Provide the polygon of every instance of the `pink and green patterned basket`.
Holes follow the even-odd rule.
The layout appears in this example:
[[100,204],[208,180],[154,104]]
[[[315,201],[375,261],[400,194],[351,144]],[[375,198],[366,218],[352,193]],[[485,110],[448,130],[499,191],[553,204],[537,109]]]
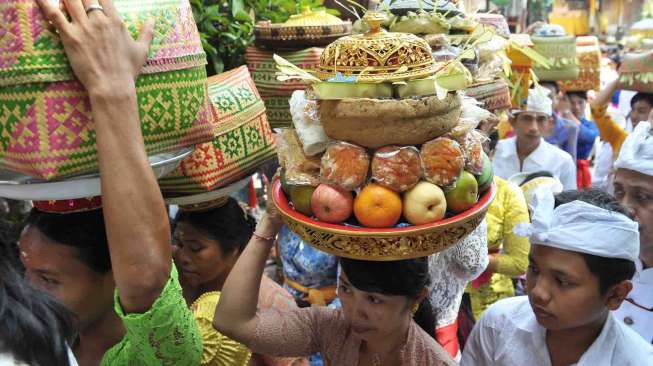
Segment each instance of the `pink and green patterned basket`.
[[320,62],[320,57],[324,48],[312,47],[297,51],[274,52],[268,51],[255,47],[248,47],[245,54],[247,65],[258,90],[260,93],[265,103],[270,124],[274,128],[290,127],[292,124],[292,117],[290,113],[288,101],[292,94],[296,90],[303,90],[307,86],[300,80],[296,80],[278,81],[276,77],[276,63],[272,57],[275,53],[303,69],[308,70],[314,69]]
[[202,193],[226,186],[251,174],[261,165],[276,156],[275,144],[270,126],[267,119],[265,106],[246,66],[241,67],[209,78],[209,94],[217,116],[214,125],[214,138],[212,142],[199,145],[191,155],[183,161],[175,171],[159,181],[162,191],[168,196]]
[[[34,0],[3,0],[0,4],[0,167],[35,177],[50,180],[97,170],[97,154],[90,105],[86,90],[74,77],[57,34],[49,26]],[[211,122],[212,112],[207,93],[205,64],[206,59],[188,0],[114,0],[115,5],[133,36],[137,36],[146,19],[156,18],[155,34],[148,58],[136,83],[141,124],[147,151],[149,155],[174,150],[208,141],[212,138]]]

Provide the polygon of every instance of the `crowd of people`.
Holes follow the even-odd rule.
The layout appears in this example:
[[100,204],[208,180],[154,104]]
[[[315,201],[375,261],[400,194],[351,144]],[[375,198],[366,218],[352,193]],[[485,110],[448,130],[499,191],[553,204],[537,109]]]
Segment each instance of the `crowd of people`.
[[[139,122],[135,82],[152,38],[152,24],[147,22],[140,38],[133,40],[110,1],[101,0],[99,9],[89,0],[64,0],[66,12],[48,0],[37,0],[41,9],[58,32],[76,77],[88,89],[97,136],[102,199],[80,201],[78,213],[58,214],[55,202],[35,202],[19,241],[17,253],[3,243],[0,253],[0,365],[350,365],[373,366],[398,365],[592,365],[653,365],[653,135],[651,129],[653,95],[638,93],[630,100],[628,123],[621,127],[609,111],[623,106],[611,102],[619,84],[611,82],[589,103],[586,93],[562,93],[554,84],[537,86],[530,91],[526,108],[511,112],[512,135],[488,145],[495,176],[496,195],[483,222],[473,232],[448,249],[428,257],[386,262],[338,258],[313,248],[284,225],[273,203],[257,223],[234,198],[223,197],[200,207],[180,207],[171,219],[147,159]],[[598,187],[592,183],[590,160],[599,136],[611,157],[601,160],[606,177]],[[270,257],[278,258],[284,271],[281,280],[263,274]]]

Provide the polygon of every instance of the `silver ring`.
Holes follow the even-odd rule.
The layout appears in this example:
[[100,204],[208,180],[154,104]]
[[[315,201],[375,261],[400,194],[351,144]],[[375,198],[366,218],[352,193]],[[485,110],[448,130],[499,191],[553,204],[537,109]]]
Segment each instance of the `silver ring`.
[[103,12],[104,14],[104,9],[101,5],[97,4],[91,4],[93,5],[89,5],[85,10],[85,11],[87,15],[92,12],[98,10]]

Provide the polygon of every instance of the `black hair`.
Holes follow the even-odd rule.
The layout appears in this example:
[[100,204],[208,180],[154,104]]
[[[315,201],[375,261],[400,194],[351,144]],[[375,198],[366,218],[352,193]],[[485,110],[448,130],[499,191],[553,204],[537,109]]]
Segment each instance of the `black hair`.
[[[424,288],[428,288],[430,281],[428,257],[396,261],[368,261],[340,258],[340,264],[350,282],[356,289],[367,292],[372,292],[390,296],[404,296],[410,299],[415,299],[419,297]],[[427,333],[435,339],[435,315],[428,296],[426,296],[413,317],[416,323]]]
[[102,274],[109,272],[112,268],[109,251],[108,242],[106,235],[104,219],[102,210],[98,209],[84,212],[63,214],[53,213],[48,213],[33,209],[27,220],[27,225],[38,229],[43,235],[56,242],[76,249],[78,259],[95,272]]
[[649,93],[637,92],[633,97],[630,102],[631,108],[634,108],[634,104],[639,101],[644,101],[648,103],[652,108],[653,106],[653,93]]
[[180,210],[177,215],[176,220],[177,224],[181,222],[186,222],[207,235],[212,239],[218,242],[224,254],[229,254],[236,250],[242,252],[250,239],[253,233],[256,224],[255,220],[245,213],[238,202],[234,198],[229,198],[223,206],[203,211],[194,212]]
[[572,97],[570,96],[575,96],[584,100],[587,101],[587,92],[581,91],[570,91],[565,93],[570,99]]
[[532,173],[531,173],[525,177],[523,181],[519,184],[521,186],[537,178],[544,177],[548,177],[552,178],[554,177],[552,173],[548,171],[537,171]]
[[[580,253],[584,259],[591,273],[597,276],[599,280],[600,295],[605,295],[610,288],[626,280],[632,279],[636,270],[635,263],[630,260],[619,258],[608,258],[584,253]],[[610,211],[624,215],[632,219],[632,216],[627,209],[623,206],[612,196],[598,189],[591,189],[579,191],[565,191],[555,196],[555,206],[557,206],[577,200],[585,202],[604,209]]]
[[41,366],[49,365],[60,366],[69,366],[67,341],[73,338],[72,314],[62,305],[45,293],[32,287],[24,278],[18,269],[16,263],[9,259],[15,256],[15,250],[11,250],[6,244],[0,243],[0,343],[4,352],[9,352],[14,358],[22,363]]

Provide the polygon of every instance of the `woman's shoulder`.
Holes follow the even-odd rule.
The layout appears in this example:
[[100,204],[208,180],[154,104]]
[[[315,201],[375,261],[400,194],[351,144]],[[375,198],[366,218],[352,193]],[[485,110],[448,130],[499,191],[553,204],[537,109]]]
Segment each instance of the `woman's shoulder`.
[[411,329],[410,329],[405,351],[405,356],[404,364],[409,365],[441,365],[452,366],[457,364],[455,362],[450,356],[433,338],[414,322],[411,322]]

